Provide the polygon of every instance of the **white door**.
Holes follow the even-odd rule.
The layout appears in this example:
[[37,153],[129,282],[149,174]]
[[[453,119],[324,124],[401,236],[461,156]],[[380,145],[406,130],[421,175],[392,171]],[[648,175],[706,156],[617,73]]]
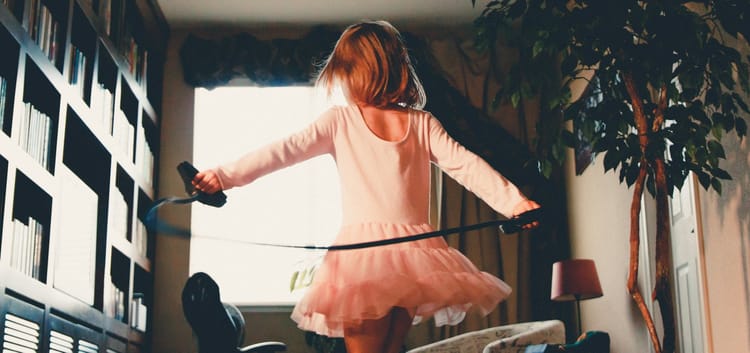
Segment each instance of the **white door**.
[[686,180],[681,190],[676,190],[670,201],[672,239],[673,271],[675,301],[677,352],[682,353],[704,353],[704,337],[702,281],[701,271],[702,267],[699,248],[699,234],[696,217],[695,183],[692,173]]

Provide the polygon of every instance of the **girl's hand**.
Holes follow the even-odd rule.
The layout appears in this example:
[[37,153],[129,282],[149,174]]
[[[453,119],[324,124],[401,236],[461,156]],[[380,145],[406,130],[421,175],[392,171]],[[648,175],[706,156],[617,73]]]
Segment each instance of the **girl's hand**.
[[[536,209],[540,208],[540,205],[535,202],[535,201],[527,199],[518,203],[515,207],[513,211],[512,217],[516,217],[526,212]],[[529,229],[537,227],[539,224],[538,220],[531,223],[524,225],[522,229]]]
[[206,170],[196,174],[192,182],[193,186],[198,190],[207,194],[212,194],[222,190],[221,184],[218,176],[216,172],[212,170]]

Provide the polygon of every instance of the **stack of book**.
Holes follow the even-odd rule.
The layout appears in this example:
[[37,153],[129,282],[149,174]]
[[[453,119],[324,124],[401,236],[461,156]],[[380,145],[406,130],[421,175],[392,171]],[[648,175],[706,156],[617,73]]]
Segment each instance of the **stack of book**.
[[70,69],[68,73],[70,83],[83,98],[84,95],[84,90],[86,78],[86,69],[87,59],[83,51],[82,51],[76,47],[71,45],[70,58],[71,62]]
[[104,299],[104,308],[103,312],[109,317],[111,317],[119,321],[123,321],[123,323],[126,318],[125,313],[125,304],[126,292],[118,287],[114,282],[111,282],[105,294]]
[[51,117],[39,111],[30,103],[25,103],[25,113],[20,122],[20,127],[19,146],[47,170],[51,170],[52,148],[54,144],[52,133],[53,133],[53,121]]
[[126,46],[124,55],[125,55],[129,68],[130,74],[134,76],[137,82],[139,82],[142,86],[145,84],[147,77],[147,73],[148,51],[142,48],[132,36],[128,40],[130,44]]
[[134,293],[133,298],[131,301],[131,312],[130,323],[131,327],[143,332],[146,332],[147,322],[148,309],[144,302],[144,298],[143,294],[139,293]]
[[116,320],[120,321],[124,321],[125,317],[125,300],[126,295],[125,291],[124,291],[117,287],[113,286],[114,290],[113,291],[113,310],[114,308],[113,316]]
[[137,144],[138,149],[136,157],[140,162],[139,168],[144,179],[146,186],[151,187],[153,186],[154,162],[154,155],[150,146],[145,138],[145,134],[142,134]]
[[114,112],[114,98],[112,92],[103,85],[99,83],[96,88],[92,89],[91,98],[91,103],[92,115],[95,119],[94,124],[99,126],[106,134],[112,134],[112,124]]
[[31,37],[39,46],[53,64],[57,65],[57,51],[63,49],[63,43],[60,43],[60,27],[58,21],[55,20],[50,10],[43,4],[41,0],[31,0],[31,4],[29,8],[28,18],[29,22],[29,33]]
[[119,238],[122,239],[127,239],[128,224],[129,216],[129,207],[123,195],[119,192],[114,192],[110,200],[110,208],[108,228],[109,236],[113,239]]
[[148,236],[147,229],[144,223],[140,219],[135,223],[137,223],[133,237],[132,243],[138,252],[141,256],[146,257],[147,255],[147,242]]
[[119,109],[115,112],[112,129],[112,135],[114,138],[115,144],[120,151],[129,161],[133,162],[134,152],[134,141],[135,129],[123,111]]
[[13,221],[12,248],[10,263],[11,267],[30,277],[41,280],[42,249],[45,231],[44,225],[32,217],[22,221],[16,218]]

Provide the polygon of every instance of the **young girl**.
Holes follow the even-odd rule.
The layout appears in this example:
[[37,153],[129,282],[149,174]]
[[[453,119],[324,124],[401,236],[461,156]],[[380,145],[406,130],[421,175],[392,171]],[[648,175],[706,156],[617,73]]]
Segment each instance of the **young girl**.
[[[342,87],[350,105],[331,108],[304,130],[245,155],[238,160],[197,174],[193,182],[199,190],[210,193],[247,184],[266,174],[322,154],[331,154],[335,159],[341,182],[343,223],[334,244],[345,244],[411,235],[434,230],[428,222],[431,162],[437,164],[443,171],[480,197],[499,213],[512,217],[540,206],[525,198],[518,189],[484,161],[449,137],[435,117],[421,109],[426,99],[398,30],[385,21],[356,23],[344,31],[315,82],[330,92],[336,84]],[[470,308],[486,315],[511,292],[511,288],[501,280],[477,269],[467,258],[439,237],[365,249],[328,252],[305,295],[296,306],[291,316],[302,329],[333,337],[343,337],[348,353],[399,353],[410,325],[433,316],[437,325],[458,324]]]

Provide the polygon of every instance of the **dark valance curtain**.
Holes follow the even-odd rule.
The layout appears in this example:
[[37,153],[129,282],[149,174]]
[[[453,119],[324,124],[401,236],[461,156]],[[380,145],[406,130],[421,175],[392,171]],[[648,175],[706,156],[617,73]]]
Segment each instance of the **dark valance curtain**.
[[275,86],[308,85],[312,83],[318,64],[330,53],[340,33],[323,27],[317,27],[300,39],[282,39],[260,40],[250,34],[242,33],[218,39],[205,39],[191,34],[186,39],[180,51],[185,82],[195,87],[213,88],[227,83],[234,78],[243,77],[249,79],[252,84],[260,86]]
[[[428,100],[425,109],[434,114],[453,138],[482,157],[498,171],[524,190],[529,197],[559,210],[548,215],[545,226],[526,234],[521,235],[508,246],[496,229],[484,229],[481,234],[463,234],[449,237],[449,243],[463,252],[481,268],[502,278],[514,278],[514,309],[510,310],[507,302],[501,304],[495,313],[481,320],[467,320],[457,328],[431,330],[423,344],[470,330],[514,322],[549,319],[560,316],[549,300],[549,285],[552,262],[565,256],[567,240],[559,212],[564,196],[557,184],[540,177],[535,167],[527,165],[529,158],[528,141],[521,141],[488,116],[486,112],[472,105],[470,100],[449,82],[434,56],[427,41],[408,33],[403,34],[418,75],[424,86]],[[250,34],[239,34],[218,39],[208,39],[190,35],[183,44],[180,54],[186,82],[191,86],[211,88],[223,85],[236,78],[247,78],[253,85],[268,86],[311,85],[320,64],[332,50],[340,32],[319,26],[300,39],[260,40]],[[471,224],[497,217],[496,213],[472,194],[460,187],[446,184],[443,188],[441,227],[452,227]],[[503,265],[504,258],[518,259],[512,266]]]

